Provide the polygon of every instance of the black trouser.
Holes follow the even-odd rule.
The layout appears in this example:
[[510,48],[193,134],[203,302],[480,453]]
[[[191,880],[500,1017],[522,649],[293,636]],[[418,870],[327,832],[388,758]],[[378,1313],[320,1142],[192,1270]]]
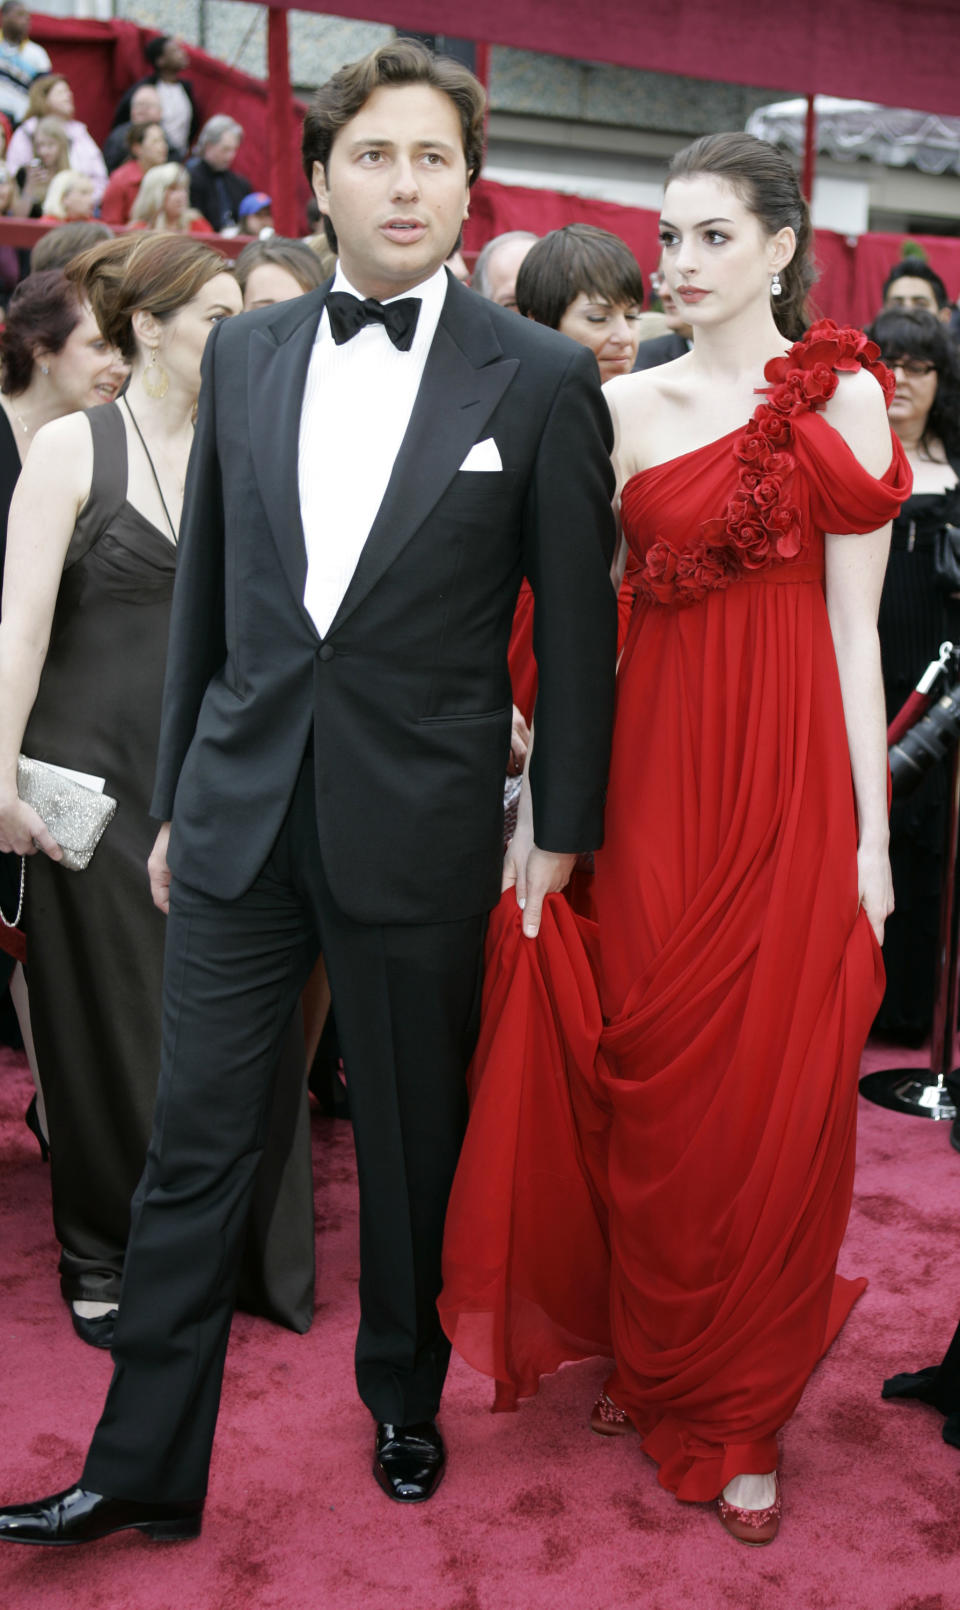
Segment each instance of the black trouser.
[[173,881],[167,934],[162,1063],[153,1136],[134,1205],[114,1347],[115,1375],[85,1466],[83,1485],[113,1496],[172,1501],[200,1498],[205,1491],[246,1217],[260,1153],[278,1041],[321,946],[324,953],[350,1089],[360,1191],[361,1317],[356,1349],[357,1388],[375,1418],[403,1425],[434,1417],[450,1353],[436,1314],[444,1214],[466,1118],[465,1070],[476,1039],[485,917],[446,923],[380,927],[358,924],[336,906],[324,876],[317,845],[311,761],[306,762],[272,856],[250,891],[234,902],[219,901]]

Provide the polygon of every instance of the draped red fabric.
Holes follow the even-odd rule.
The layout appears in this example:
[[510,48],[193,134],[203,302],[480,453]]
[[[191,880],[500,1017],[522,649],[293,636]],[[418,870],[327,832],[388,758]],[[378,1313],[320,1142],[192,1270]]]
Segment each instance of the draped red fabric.
[[[630,0],[596,0],[587,8],[578,0],[472,0],[468,9],[454,8],[448,0],[338,0],[336,14],[423,32],[465,36],[485,42],[711,80],[762,86],[792,94],[819,93],[875,100],[891,105],[950,113],[957,111],[956,63],[960,54],[960,12],[953,0],[807,0],[804,4],[777,8],[774,16],[767,0],[682,0],[653,14]],[[272,0],[295,9],[325,11],[330,0]]]

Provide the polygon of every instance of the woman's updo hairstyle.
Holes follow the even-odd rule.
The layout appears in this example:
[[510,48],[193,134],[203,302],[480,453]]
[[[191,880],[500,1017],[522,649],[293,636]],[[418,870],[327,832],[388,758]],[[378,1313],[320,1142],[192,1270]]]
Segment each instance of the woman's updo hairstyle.
[[54,355],[61,351],[82,317],[83,310],[78,292],[60,269],[50,269],[29,275],[16,287],[7,309],[5,325],[0,333],[0,382],[5,395],[16,397],[26,391],[32,378],[38,349]]
[[137,234],[110,240],[71,260],[64,273],[91,307],[106,340],[119,350],[128,363],[136,356],[136,340],[132,324],[133,314],[139,310],[151,313],[159,322],[172,316],[193,299],[208,282],[220,274],[231,271],[231,264],[219,252],[190,238],[167,234],[147,235]]
[[793,342],[800,338],[809,324],[806,300],[817,276],[810,255],[814,238],[809,213],[791,161],[773,145],[746,133],[733,132],[704,136],[676,153],[670,164],[666,182],[709,174],[725,181],[771,236],[787,226],[796,234],[796,251],[790,263],[780,272],[782,295],[772,299],[772,310],[780,332]]

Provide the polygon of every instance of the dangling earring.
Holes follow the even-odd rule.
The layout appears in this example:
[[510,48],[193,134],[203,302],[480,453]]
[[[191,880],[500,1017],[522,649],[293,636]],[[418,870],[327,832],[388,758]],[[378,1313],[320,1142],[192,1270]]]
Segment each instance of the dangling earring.
[[772,277],[770,289],[771,296],[778,297],[782,294],[782,287],[779,272],[775,272]]
[[169,377],[158,361],[157,349],[153,348],[151,352],[150,362],[143,375],[143,383],[144,389],[148,396],[155,400],[161,400],[166,396],[169,385]]
[[49,367],[47,364],[41,363],[40,366],[41,373],[45,376],[49,376]]

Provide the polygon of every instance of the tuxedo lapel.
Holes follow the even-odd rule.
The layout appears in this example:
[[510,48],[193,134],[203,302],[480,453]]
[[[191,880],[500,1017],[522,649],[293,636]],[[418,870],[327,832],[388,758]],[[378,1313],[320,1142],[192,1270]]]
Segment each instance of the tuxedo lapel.
[[373,588],[429,515],[480,434],[519,366],[519,360],[504,356],[483,300],[451,279],[437,331],[429,353],[414,408],[379,509],[356,568],[330,629],[333,633]]
[[282,313],[274,322],[253,330],[249,340],[248,405],[251,456],[271,529],[290,588],[302,610],[307,568],[306,548],[300,510],[298,465],[300,420],[306,378],[328,286],[283,305]]

